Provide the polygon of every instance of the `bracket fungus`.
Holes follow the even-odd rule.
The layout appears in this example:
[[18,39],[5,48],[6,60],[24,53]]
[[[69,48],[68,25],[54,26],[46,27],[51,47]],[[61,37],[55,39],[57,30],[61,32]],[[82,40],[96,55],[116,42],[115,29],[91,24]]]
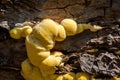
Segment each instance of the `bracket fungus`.
[[86,73],[72,73],[72,72],[64,74],[55,74],[55,67],[60,65],[60,64],[62,60],[61,54],[62,55],[64,54],[61,52],[56,51],[51,53],[50,50],[54,47],[55,43],[55,41],[63,41],[66,37],[67,36],[73,36],[77,34],[82,32],[87,29],[90,29],[90,31],[94,32],[103,28],[99,26],[92,26],[89,24],[77,24],[74,20],[70,19],[66,19],[62,20],[60,24],[50,19],[44,19],[39,23],[35,25],[32,27],[29,25],[25,25],[21,27],[15,27],[14,29],[10,30],[10,34],[12,38],[16,39],[20,39],[22,37],[26,37],[26,43],[27,53],[28,59],[27,59],[23,62],[22,63],[22,73],[23,77],[27,80],[88,80],[89,75]]

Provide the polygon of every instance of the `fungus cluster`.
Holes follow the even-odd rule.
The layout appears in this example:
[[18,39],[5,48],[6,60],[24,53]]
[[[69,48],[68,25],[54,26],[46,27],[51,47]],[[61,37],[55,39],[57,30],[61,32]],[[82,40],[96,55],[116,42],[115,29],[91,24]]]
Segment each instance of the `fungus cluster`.
[[31,28],[32,25],[28,23],[26,23],[22,26],[25,26],[23,27],[19,25],[17,25],[14,29],[10,30],[10,36],[15,39],[20,39],[21,37],[25,37],[30,34],[31,34],[32,30],[32,26]]
[[[84,72],[75,73],[71,72],[64,74],[55,74],[55,67],[63,64],[61,64],[62,57],[60,56],[64,54],[63,53],[58,51],[50,52],[50,50],[54,47],[55,43],[55,41],[62,41],[68,36],[73,36],[84,31],[85,30],[89,29],[90,31],[95,32],[102,29],[102,27],[96,25],[84,24],[77,24],[74,20],[70,19],[66,19],[62,20],[60,24],[50,19],[44,19],[39,23],[33,26],[29,25],[24,25],[21,27],[16,27],[11,30],[10,29],[10,34],[12,38],[16,39],[20,39],[22,37],[26,37],[26,42],[27,53],[28,59],[27,59],[23,62],[22,63],[22,73],[23,77],[27,80],[88,80],[91,78],[90,75]],[[92,80],[94,80],[93,78]]]

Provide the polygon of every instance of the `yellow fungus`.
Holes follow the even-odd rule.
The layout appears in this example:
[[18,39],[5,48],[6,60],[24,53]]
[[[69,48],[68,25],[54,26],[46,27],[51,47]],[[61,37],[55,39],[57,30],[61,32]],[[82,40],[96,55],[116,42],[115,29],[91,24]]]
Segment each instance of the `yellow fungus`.
[[21,27],[16,27],[11,30],[10,31],[10,36],[15,39],[20,39],[22,37],[26,37],[26,36],[31,34],[32,32],[32,27],[30,26],[25,26]]
[[97,25],[93,25],[93,26],[89,24],[78,24],[77,27],[78,25],[77,30],[76,34],[77,33],[81,33],[85,30],[90,29],[90,31],[95,32],[102,29],[102,27]]
[[22,62],[22,73],[23,77],[27,80],[44,80],[44,79],[39,69],[39,68],[33,66],[33,64],[32,66],[28,60],[24,60],[26,61]]
[[19,39],[23,36],[21,36],[22,32],[21,28],[15,28],[11,30],[10,31],[10,36],[15,39]]
[[66,34],[67,36],[71,36],[76,34],[77,28],[77,24],[74,20],[70,19],[65,19],[61,21],[61,25],[65,28]]
[[76,80],[89,80],[90,79],[90,75],[88,73],[82,72],[80,72],[76,74]]
[[82,33],[84,30],[83,26],[80,24],[77,25],[77,29],[76,33]]
[[27,55],[30,60],[31,63],[36,66],[40,66],[39,65],[41,62],[43,60],[49,56],[50,55],[50,51],[46,51],[46,49],[39,40],[30,35],[31,36],[27,36],[26,39],[26,45],[27,51]]
[[25,35],[26,38],[26,36],[31,34],[33,30],[31,26],[27,25],[29,26],[24,26],[23,31],[24,34],[22,35]]
[[90,26],[92,25],[88,24],[78,24],[77,27],[78,25],[77,29],[77,33],[81,33],[85,30],[90,29]]
[[75,80],[75,73],[69,72],[63,75],[63,80]]
[[59,75],[56,79],[57,80],[64,80],[63,77],[63,75]]
[[56,59],[59,59],[54,56],[49,56],[49,57],[45,59],[42,63],[48,66],[58,66],[60,63],[60,61]]
[[62,25],[58,25],[58,34],[55,39],[57,41],[63,41],[66,37],[66,32],[63,26]]
[[55,43],[54,40],[58,33],[58,27],[56,23],[57,22],[52,21],[54,20],[49,19],[45,19],[38,24],[34,26],[32,34],[35,36],[33,37],[35,37],[41,41],[45,46],[48,50],[52,49]]
[[[23,77],[27,80],[89,80],[89,74],[85,73],[86,72],[81,72],[76,74],[71,72],[69,72],[65,74],[59,75],[55,74],[55,67],[61,65],[59,66],[64,66],[64,63],[61,63],[62,59],[61,55],[63,55],[62,52],[54,51],[56,52],[50,52],[50,50],[54,47],[55,43],[55,41],[63,41],[66,37],[67,36],[72,36],[78,33],[80,33],[84,31],[85,30],[89,29],[94,32],[98,30],[103,29],[99,26],[94,25],[92,28],[89,24],[77,24],[74,20],[70,19],[66,19],[62,20],[60,24],[50,19],[44,19],[39,23],[33,26],[33,24],[29,23],[24,23],[22,27],[17,27],[11,30],[10,31],[10,35],[12,38],[19,39],[22,37],[26,37],[26,42],[25,40],[26,46],[28,59],[22,62],[22,73]],[[96,49],[92,49],[94,50],[87,50],[87,52],[94,52],[98,50]]]
[[55,73],[55,66],[53,67],[54,66],[49,66],[42,64],[40,64],[39,68],[43,76],[46,77],[49,75],[51,75]]

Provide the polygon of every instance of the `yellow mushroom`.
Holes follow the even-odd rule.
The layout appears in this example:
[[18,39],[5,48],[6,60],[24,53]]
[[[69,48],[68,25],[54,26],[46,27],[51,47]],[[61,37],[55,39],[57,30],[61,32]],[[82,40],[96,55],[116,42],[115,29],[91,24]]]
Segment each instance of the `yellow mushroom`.
[[[61,63],[60,62],[61,59],[61,58],[56,58],[55,56],[49,56],[49,57],[42,61],[42,63],[48,66],[57,66]],[[60,59],[60,60],[57,60],[59,59]]]
[[17,27],[11,30],[10,31],[10,36],[15,39],[19,39],[23,36],[21,35],[22,33],[22,28]]
[[46,49],[50,50],[51,49],[52,49],[55,43],[55,38],[58,34],[58,25],[56,24],[57,23],[50,19],[45,19],[38,24],[34,26],[32,36],[33,34],[35,38],[36,37],[38,39],[45,45]]
[[85,30],[90,29],[90,26],[92,25],[88,24],[78,24],[77,27],[77,32],[75,33],[81,33]]
[[27,25],[28,26],[24,26],[23,29],[23,36],[26,37],[26,36],[31,34],[33,30],[31,26]]
[[46,78],[46,80],[55,80],[61,75],[55,74],[50,74],[52,75],[48,75]]
[[40,69],[43,76],[43,77],[47,77],[49,75],[53,75],[55,72],[55,66],[53,67],[54,66],[49,66],[42,64],[39,66],[39,70]]
[[59,51],[55,51],[51,53],[51,55],[55,56],[57,62],[57,66],[60,65],[61,61],[62,61],[62,57],[60,57],[64,54],[63,53]]
[[[75,76],[75,73],[69,72],[65,74],[61,75],[54,74],[55,72],[55,66],[63,65],[64,67],[64,63],[61,63],[62,60],[61,55],[63,55],[62,53],[57,51],[58,52],[52,52],[51,54],[50,50],[54,47],[55,43],[55,41],[63,41],[66,37],[67,36],[72,36],[78,33],[80,33],[84,31],[85,30],[89,29],[93,32],[97,31],[98,30],[103,29],[99,26],[94,25],[93,28],[91,25],[87,24],[77,24],[74,20],[70,19],[66,19],[62,20],[60,24],[50,19],[45,19],[40,22],[41,23],[36,24],[32,29],[31,24],[25,24],[21,27],[17,27],[11,30],[10,33],[11,37],[16,39],[20,39],[22,37],[26,37],[26,46],[28,59],[23,62],[22,65],[22,74],[26,80],[89,80],[89,74],[83,72],[77,73]],[[92,52],[95,50],[88,50],[88,52]]]
[[[56,37],[62,40],[64,38],[61,36],[65,36],[65,33],[61,33],[63,32],[62,30],[64,30],[64,28],[57,28],[59,27],[57,23],[50,19],[46,19],[44,20],[35,26],[34,27],[31,35],[27,36],[26,39],[26,44],[28,57],[33,65],[38,66],[40,65],[38,64],[40,64],[42,60],[44,60],[43,63],[44,64],[49,64],[47,65],[52,64],[48,62],[52,61],[51,59],[55,60],[56,61],[55,64],[57,63],[57,64],[59,63],[61,58],[57,57],[57,59],[53,56],[49,57],[50,55],[50,49],[52,49],[54,45]],[[57,29],[63,29],[60,31],[62,32],[59,32],[60,30]],[[59,33],[59,37],[58,35]],[[64,35],[61,35],[62,34]]]
[[72,36],[76,34],[77,28],[77,24],[74,20],[70,19],[65,19],[61,21],[61,25],[65,28],[66,34],[68,36]]
[[90,75],[88,73],[84,72],[80,72],[76,74],[76,80],[90,80]]
[[49,56],[50,56],[50,51],[47,51],[45,47],[43,46],[45,45],[41,45],[44,43],[42,43],[37,39],[31,35],[30,35],[26,37],[26,43],[27,55],[31,63],[36,66],[40,66],[38,65],[42,62],[41,61],[45,59]]
[[63,75],[63,80],[75,80],[75,73],[71,72],[69,72]]
[[76,34],[77,33],[81,33],[85,30],[89,29],[90,31],[95,32],[99,30],[104,29],[102,27],[97,25],[93,25],[93,26],[89,24],[78,24],[77,27],[78,25],[77,30]]
[[55,39],[57,41],[63,41],[66,37],[66,32],[63,26],[62,25],[58,25],[58,33]]
[[64,80],[63,77],[63,75],[59,75],[56,79],[57,80]]
[[32,27],[28,25],[26,26],[20,27],[16,27],[11,30],[10,31],[10,36],[15,39],[20,39],[22,37],[26,37],[26,36],[31,34],[32,32]]
[[44,80],[44,79],[40,70],[40,69],[32,65],[31,64],[29,61],[30,60],[24,60],[26,61],[22,62],[22,76],[27,80]]
[[54,43],[56,39],[62,41],[60,40],[65,40],[63,39],[67,37],[66,36],[65,32],[64,27],[61,27],[63,26],[57,24],[57,23],[50,19],[46,19],[44,20],[35,26],[34,27],[32,33],[32,34],[27,36],[26,39],[27,54],[30,61],[33,65],[39,68],[44,78],[45,79],[47,80],[48,75],[51,75],[55,73],[55,66],[58,66],[60,63],[62,59],[60,56],[61,55],[63,54],[59,52],[55,52],[51,54],[50,53],[50,48],[51,50],[54,45]]

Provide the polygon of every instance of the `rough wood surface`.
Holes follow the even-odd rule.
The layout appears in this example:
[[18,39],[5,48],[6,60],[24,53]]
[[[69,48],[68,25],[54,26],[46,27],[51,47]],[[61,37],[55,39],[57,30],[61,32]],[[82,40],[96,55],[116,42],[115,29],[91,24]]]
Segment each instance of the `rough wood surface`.
[[[22,40],[14,40],[10,38],[8,31],[14,27],[16,23],[21,23],[27,21],[38,21],[45,18],[49,18],[53,19],[58,22],[65,18],[71,18],[75,19],[78,23],[90,23],[102,25],[112,25],[112,24],[120,26],[120,1],[118,0],[1,0],[0,3],[0,80],[25,80],[21,77],[20,72],[20,65],[22,61],[26,58],[26,52],[24,43],[24,39]],[[76,37],[74,40],[73,37],[69,38],[65,41],[64,40],[63,44],[59,43],[57,43],[62,45],[58,46],[56,45],[55,49],[59,49],[59,50],[63,49],[68,51],[71,50],[77,49],[78,48],[77,44],[78,45],[76,41],[78,41],[83,37],[86,37],[82,35],[81,38],[77,38],[78,37],[80,37],[80,35],[77,35]],[[86,34],[88,33],[84,33],[82,34]],[[76,42],[76,44],[72,45]],[[80,44],[82,43],[77,42]]]

